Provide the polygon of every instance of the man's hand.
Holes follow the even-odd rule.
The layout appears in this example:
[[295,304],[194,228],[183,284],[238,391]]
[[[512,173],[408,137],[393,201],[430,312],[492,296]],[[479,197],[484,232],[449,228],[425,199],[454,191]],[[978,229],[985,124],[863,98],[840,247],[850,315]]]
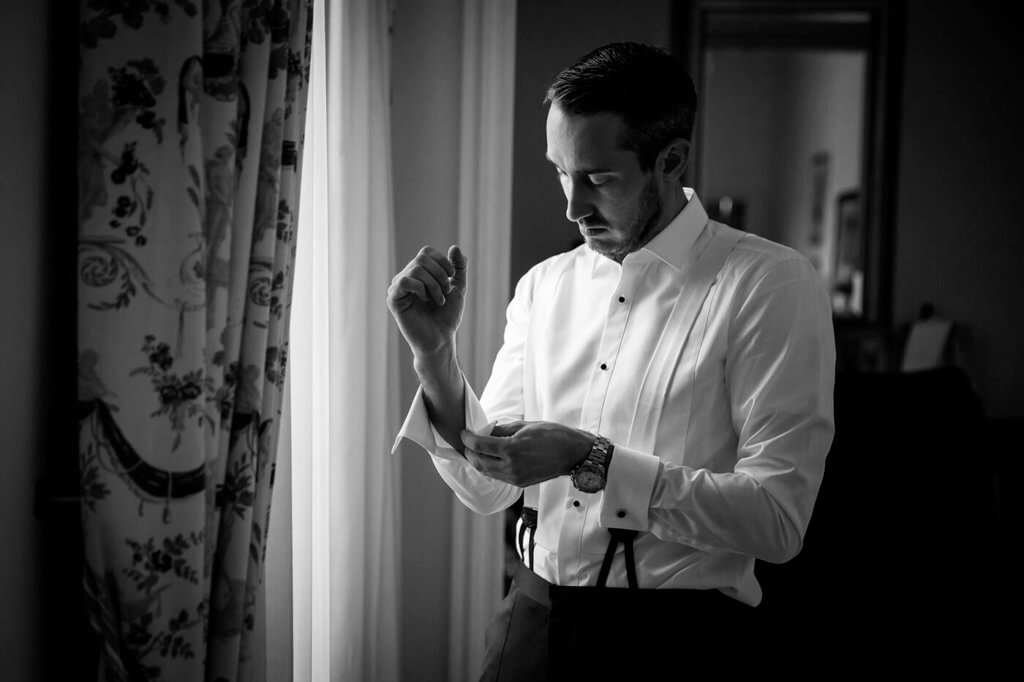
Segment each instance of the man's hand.
[[570,473],[575,466],[586,458],[596,437],[588,432],[551,422],[514,422],[495,427],[490,436],[483,436],[467,430],[461,432],[462,441],[465,446],[465,457],[479,471],[489,477],[523,487]]
[[447,256],[429,246],[424,247],[408,265],[393,278],[387,297],[388,306],[409,346],[417,356],[429,356],[447,346],[454,348],[455,336],[462,318],[467,287],[467,259],[458,247],[454,245],[449,248]]

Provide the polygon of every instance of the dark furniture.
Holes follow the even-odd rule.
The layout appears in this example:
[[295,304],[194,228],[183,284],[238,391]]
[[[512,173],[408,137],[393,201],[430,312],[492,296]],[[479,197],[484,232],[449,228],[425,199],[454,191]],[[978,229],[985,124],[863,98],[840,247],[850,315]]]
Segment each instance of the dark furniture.
[[835,389],[836,436],[827,459],[824,478],[801,553],[786,565],[757,564],[756,572],[765,592],[757,614],[760,630],[776,642],[817,642],[812,651],[833,666],[864,665],[868,670],[886,660],[920,671],[922,666],[938,671],[953,659],[975,666],[993,659],[1015,613],[1007,594],[1020,576],[1013,577],[1007,560],[1021,539],[1006,537],[1005,505],[999,502],[1003,452],[993,452],[980,402],[963,370],[949,367],[919,372],[839,372]]

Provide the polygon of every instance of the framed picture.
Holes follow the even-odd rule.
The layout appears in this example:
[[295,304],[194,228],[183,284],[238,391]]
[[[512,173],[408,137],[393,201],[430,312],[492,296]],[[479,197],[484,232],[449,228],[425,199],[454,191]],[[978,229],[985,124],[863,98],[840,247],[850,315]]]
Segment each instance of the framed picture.
[[832,285],[832,301],[834,314],[860,317],[863,313],[864,257],[864,234],[861,210],[861,196],[858,190],[849,190],[839,194],[837,198],[835,240],[835,263]]
[[852,277],[854,272],[863,271],[863,235],[861,215],[861,198],[858,190],[849,190],[839,194],[837,198],[836,223],[836,264],[835,271],[837,281],[847,281]]

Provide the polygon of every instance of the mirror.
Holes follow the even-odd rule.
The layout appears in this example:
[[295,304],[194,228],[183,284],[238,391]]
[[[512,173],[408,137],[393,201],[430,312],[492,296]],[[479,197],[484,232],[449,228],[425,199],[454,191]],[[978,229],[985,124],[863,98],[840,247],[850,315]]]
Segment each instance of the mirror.
[[890,56],[895,3],[875,2],[814,3],[808,2],[737,2],[726,0],[696,0],[684,22],[677,22],[677,40],[687,39],[689,67],[697,86],[699,107],[688,180],[696,188],[712,218],[798,249],[815,265],[830,293],[835,318],[860,323],[888,324],[891,307],[892,196],[894,182],[891,97],[885,96],[895,83]]
[[[829,286],[835,314],[863,314],[863,252],[855,219],[860,193],[866,55],[861,51],[735,49],[727,47],[707,49],[703,62],[705,114],[701,131],[699,181],[710,213],[719,220],[793,247],[807,256]],[[840,229],[839,214],[845,215],[847,230]]]

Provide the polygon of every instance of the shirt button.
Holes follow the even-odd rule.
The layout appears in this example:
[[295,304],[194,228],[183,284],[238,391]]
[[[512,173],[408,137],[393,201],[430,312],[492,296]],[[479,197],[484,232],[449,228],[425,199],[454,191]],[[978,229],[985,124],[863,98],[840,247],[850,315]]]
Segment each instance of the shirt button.
[[579,507],[580,505],[580,501],[578,500],[573,500],[573,503],[572,503],[574,507]]
[[607,370],[607,365],[606,363],[602,363],[600,366],[600,369],[603,370]]
[[624,296],[620,296],[619,295],[618,300],[620,303],[625,302],[625,298]]
[[622,509],[621,509],[617,511],[616,516],[619,518],[624,518],[626,515],[626,511]]

